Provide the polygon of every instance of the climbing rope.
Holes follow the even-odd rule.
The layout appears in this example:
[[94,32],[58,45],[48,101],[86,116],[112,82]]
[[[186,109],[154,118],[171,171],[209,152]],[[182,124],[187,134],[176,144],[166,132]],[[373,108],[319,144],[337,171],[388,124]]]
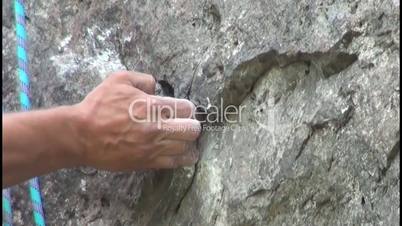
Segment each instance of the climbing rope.
[[[2,190],[2,198],[3,220],[3,226],[12,226],[12,207],[10,193],[10,189],[8,188]],[[1,110],[4,111],[4,108]]]
[[[29,85],[28,58],[26,51],[26,47],[27,33],[25,27],[25,21],[24,0],[14,0],[14,9],[15,13],[16,27],[17,47],[18,75],[20,87],[19,98],[20,104],[22,111],[27,111],[31,109],[31,105],[29,95]],[[45,226],[45,221],[42,204],[39,183],[38,178],[34,178],[29,181],[29,186],[30,196],[32,204],[33,210],[33,216],[36,226]],[[6,225],[12,225],[12,213],[10,195],[10,189],[3,190],[3,210],[6,215],[5,217]]]
[[2,193],[2,197],[3,221],[3,226],[12,226],[12,210],[10,194],[10,189],[6,188],[8,189],[3,189]]

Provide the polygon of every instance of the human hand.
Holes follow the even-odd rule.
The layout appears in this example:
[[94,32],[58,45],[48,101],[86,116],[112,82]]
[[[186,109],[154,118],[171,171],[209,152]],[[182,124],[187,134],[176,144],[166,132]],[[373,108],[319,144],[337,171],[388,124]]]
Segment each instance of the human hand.
[[148,169],[171,168],[193,165],[198,159],[198,153],[196,149],[195,141],[201,133],[201,127],[200,122],[194,119],[195,106],[189,100],[166,97],[154,96],[155,90],[155,79],[150,75],[127,71],[121,71],[112,74],[89,94],[81,103],[77,104],[76,108],[80,115],[79,132],[81,152],[79,161],[80,165],[94,167],[100,169],[115,171],[127,171],[139,169]]

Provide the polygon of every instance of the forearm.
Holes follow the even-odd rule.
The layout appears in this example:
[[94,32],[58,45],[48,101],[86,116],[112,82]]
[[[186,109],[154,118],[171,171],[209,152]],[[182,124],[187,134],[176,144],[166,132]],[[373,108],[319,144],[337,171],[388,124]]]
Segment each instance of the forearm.
[[[126,71],[120,71],[112,74],[77,105],[61,107],[45,110],[3,115],[3,186],[10,186],[24,181],[32,177],[42,175],[63,168],[69,168],[79,166],[88,166],[103,170],[118,171],[127,171],[141,169],[151,169],[172,168],[193,165],[198,159],[195,142],[201,132],[201,126],[200,122],[192,118],[195,107],[189,100],[155,96],[155,79],[150,75]],[[166,117],[159,117],[148,121],[150,114],[155,111],[162,116],[163,109],[172,110],[173,114]],[[152,106],[152,112],[147,107]]]
[[45,110],[17,113],[3,114],[3,186],[4,187],[10,186],[24,181],[32,177],[45,174],[63,168],[73,167],[79,165],[80,153],[79,135],[77,126],[76,113],[73,107],[69,106],[67,107],[61,107]]

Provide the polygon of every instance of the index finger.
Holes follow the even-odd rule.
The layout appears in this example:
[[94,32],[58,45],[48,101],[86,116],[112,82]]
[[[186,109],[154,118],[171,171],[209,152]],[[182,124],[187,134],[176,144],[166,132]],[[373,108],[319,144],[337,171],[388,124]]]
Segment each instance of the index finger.
[[151,95],[155,94],[156,81],[152,75],[147,74],[138,72],[130,71],[119,71],[114,73],[113,73],[110,78],[110,79],[114,81],[126,83],[135,87],[143,91],[148,94],[152,94]]
[[154,106],[164,114],[163,116],[166,116],[166,118],[193,118],[196,107],[195,106],[192,102],[186,99],[181,99],[169,97],[155,96],[152,97],[153,102],[153,106]]

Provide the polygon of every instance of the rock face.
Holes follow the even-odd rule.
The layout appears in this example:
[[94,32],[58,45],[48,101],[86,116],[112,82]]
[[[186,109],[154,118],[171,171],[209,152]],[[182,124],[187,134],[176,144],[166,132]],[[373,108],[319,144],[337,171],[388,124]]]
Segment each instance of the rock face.
[[[206,126],[200,141],[201,159],[195,167],[166,171],[120,174],[81,169],[62,170],[40,178],[48,225],[337,225],[395,225],[399,223],[400,153],[400,96],[399,74],[400,70],[400,27],[399,0],[375,0],[359,1],[337,0],[283,0],[261,1],[251,0],[101,1],[79,0],[70,1],[54,0],[39,0],[27,2],[27,12],[33,104],[36,109],[78,102],[110,72],[122,69],[136,70],[152,74],[173,87],[175,97],[188,98],[198,104],[208,103],[239,106],[244,106],[239,122]],[[14,21],[11,1],[4,1],[3,6],[3,70],[3,103],[6,111],[18,110],[16,75]],[[14,219],[16,225],[32,225],[32,221],[26,187],[22,185],[13,188]]]

